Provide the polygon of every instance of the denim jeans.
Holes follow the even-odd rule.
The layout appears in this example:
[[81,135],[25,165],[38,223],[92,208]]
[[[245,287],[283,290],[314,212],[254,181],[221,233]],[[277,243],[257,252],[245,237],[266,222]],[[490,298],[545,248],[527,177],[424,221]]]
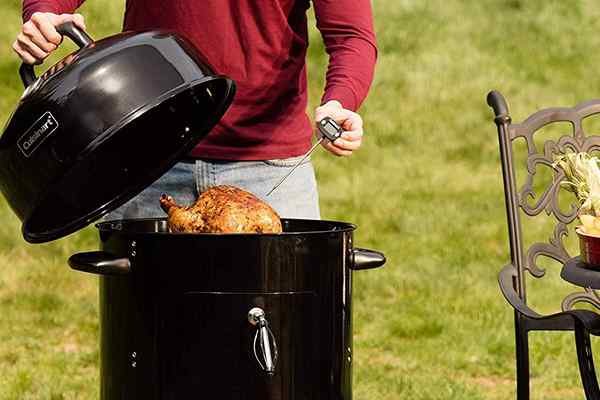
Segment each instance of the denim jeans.
[[162,192],[171,195],[178,204],[186,206],[194,203],[200,193],[212,186],[221,185],[232,185],[248,191],[267,202],[284,218],[320,219],[317,188],[313,166],[310,160],[305,161],[280,187],[269,196],[265,196],[269,191],[302,157],[294,157],[280,160],[252,161],[192,160],[180,162],[150,186],[130,201],[107,215],[106,219],[151,218],[167,216],[158,204]]

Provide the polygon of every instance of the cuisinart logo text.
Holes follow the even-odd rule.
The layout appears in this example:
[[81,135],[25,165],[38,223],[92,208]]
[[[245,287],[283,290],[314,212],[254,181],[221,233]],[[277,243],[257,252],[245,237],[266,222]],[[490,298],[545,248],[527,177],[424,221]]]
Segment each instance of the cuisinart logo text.
[[17,144],[20,149],[25,156],[28,157],[33,153],[46,138],[58,128],[58,124],[56,120],[50,112],[45,112],[27,131],[27,132],[20,137]]

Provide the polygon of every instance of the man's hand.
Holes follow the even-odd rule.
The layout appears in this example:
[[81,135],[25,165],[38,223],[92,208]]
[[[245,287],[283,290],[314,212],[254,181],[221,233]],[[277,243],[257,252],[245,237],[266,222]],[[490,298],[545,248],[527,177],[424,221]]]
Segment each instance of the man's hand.
[[356,113],[343,108],[340,102],[332,100],[316,109],[315,116],[315,120],[318,122],[327,116],[332,118],[343,128],[344,132],[341,137],[336,140],[332,143],[324,140],[322,146],[330,152],[338,156],[349,156],[362,145],[363,123],[361,116]]
[[51,13],[46,13],[36,12],[31,16],[30,20],[23,24],[21,30],[12,46],[14,50],[25,63],[30,64],[39,64],[61,43],[62,39],[61,35],[56,31],[56,27],[63,23],[71,21],[81,29],[85,29],[84,17],[79,14],[65,14],[59,15]]

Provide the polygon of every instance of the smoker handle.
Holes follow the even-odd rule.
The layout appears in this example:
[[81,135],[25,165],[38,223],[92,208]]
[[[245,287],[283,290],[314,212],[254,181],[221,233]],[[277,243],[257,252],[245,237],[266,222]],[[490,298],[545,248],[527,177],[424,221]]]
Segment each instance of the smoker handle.
[[[260,367],[270,376],[274,376],[278,355],[277,346],[276,341],[267,321],[264,310],[258,307],[253,307],[248,313],[247,319],[252,325],[257,327],[252,346],[252,350],[257,361]],[[259,356],[258,347],[260,347],[260,351],[263,357],[263,361],[262,362]]]
[[359,248],[352,249],[352,257],[350,265],[350,269],[355,270],[362,270],[379,268],[385,264],[386,258],[384,254],[378,251]]
[[131,263],[128,258],[118,257],[106,252],[98,251],[93,252],[79,253],[71,256],[68,261],[71,268],[75,270],[102,275],[122,275],[130,273]]
[[[83,30],[76,26],[73,22],[69,21],[56,27],[56,31],[62,36],[67,36],[76,44],[81,48],[93,43],[93,39]],[[25,88],[29,86],[37,79],[34,70],[34,66],[30,64],[22,63],[19,69],[19,74]]]

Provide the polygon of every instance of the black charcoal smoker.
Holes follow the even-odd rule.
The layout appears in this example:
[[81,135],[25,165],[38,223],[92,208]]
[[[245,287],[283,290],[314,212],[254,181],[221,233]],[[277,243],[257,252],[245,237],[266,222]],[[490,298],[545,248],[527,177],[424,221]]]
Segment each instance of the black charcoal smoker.
[[[170,234],[165,218],[109,221],[97,224],[102,251],[74,254],[68,262],[74,269],[100,275],[101,400],[241,399],[280,400],[352,399],[352,271],[380,267],[386,262],[382,253],[353,247],[354,225],[341,222],[283,219],[284,234]],[[216,124],[230,104],[234,94],[234,82],[217,74],[190,43],[170,32],[123,33],[97,42],[71,24],[59,26],[60,33],[72,39],[80,48],[37,78],[30,67],[22,66],[20,72],[26,89],[0,140],[0,189],[22,222],[23,237],[33,244],[53,240],[77,231],[139,193],[190,151]]]

